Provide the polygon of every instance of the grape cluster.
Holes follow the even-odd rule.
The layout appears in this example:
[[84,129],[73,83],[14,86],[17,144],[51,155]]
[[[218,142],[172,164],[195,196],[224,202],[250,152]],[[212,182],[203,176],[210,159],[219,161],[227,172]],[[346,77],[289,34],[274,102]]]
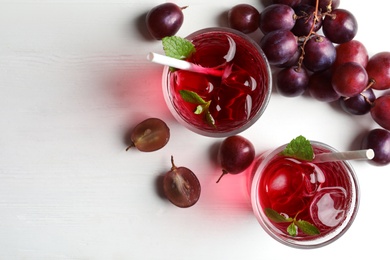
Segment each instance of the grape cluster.
[[[378,93],[390,89],[390,52],[382,52],[369,57],[367,50],[362,43],[354,39],[357,33],[358,27],[357,21],[353,14],[347,10],[339,8],[340,0],[274,0],[259,13],[259,17],[251,15],[244,15],[249,8],[242,8],[240,4],[232,8],[238,15],[228,17],[230,24],[237,24],[237,20],[246,17],[246,24],[252,24],[247,20],[254,16],[258,21],[259,28],[263,34],[259,44],[276,72],[276,89],[281,95],[289,97],[296,97],[308,92],[314,99],[324,102],[339,102],[341,108],[348,113],[354,115],[362,115],[370,113],[374,121],[381,126],[380,131],[369,131],[361,147],[372,148],[376,153],[374,161],[382,165],[390,163],[390,94],[384,94],[378,97]],[[244,32],[248,28],[238,28],[234,28]],[[376,138],[367,138],[368,135],[375,135]]]

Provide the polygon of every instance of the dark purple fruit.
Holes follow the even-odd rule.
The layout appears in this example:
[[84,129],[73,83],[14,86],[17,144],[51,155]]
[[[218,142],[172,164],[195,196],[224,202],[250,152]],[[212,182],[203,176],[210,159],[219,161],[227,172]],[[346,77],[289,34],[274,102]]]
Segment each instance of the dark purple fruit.
[[184,18],[183,11],[182,13],[182,8],[173,3],[168,2],[160,5],[156,6],[149,11],[146,16],[146,21],[147,27],[151,35],[158,40],[159,40],[167,36],[171,36],[176,34],[182,25]]
[[366,136],[364,138],[362,144],[362,149],[373,149],[375,154],[374,158],[372,160],[378,164],[381,165],[386,165],[390,163],[390,131],[384,129],[378,128],[379,129],[374,129],[368,132]]
[[163,190],[165,195],[171,203],[179,207],[184,208],[190,207],[194,205],[199,199],[201,192],[201,186],[199,181],[195,174],[189,169],[185,167],[176,167],[174,163],[173,156],[171,156],[171,162],[172,166],[171,170],[164,175],[163,184]]

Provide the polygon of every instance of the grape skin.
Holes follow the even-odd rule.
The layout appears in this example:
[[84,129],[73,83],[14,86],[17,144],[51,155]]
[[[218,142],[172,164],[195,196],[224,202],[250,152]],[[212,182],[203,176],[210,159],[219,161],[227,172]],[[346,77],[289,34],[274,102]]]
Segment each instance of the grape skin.
[[317,100],[323,102],[332,102],[337,100],[341,97],[340,96],[333,88],[331,82],[331,71],[329,70],[324,70],[326,71],[316,72],[314,73],[310,76],[309,81],[308,89],[311,96]]
[[289,97],[294,97],[302,95],[308,87],[309,80],[309,76],[305,68],[302,67],[299,69],[296,66],[283,69],[277,74],[276,81],[276,87],[278,92],[284,96]]
[[314,72],[318,71],[322,71],[327,69],[331,67],[334,62],[336,58],[336,50],[333,44],[326,37],[322,36],[314,36],[309,39],[304,47],[305,53],[303,63],[307,69]]
[[364,136],[361,147],[363,148],[361,149],[373,149],[375,154],[374,158],[371,160],[380,165],[386,165],[390,163],[390,132],[384,129],[378,128],[370,131]]
[[374,101],[373,106],[370,112],[372,117],[376,123],[377,123],[384,128],[388,130],[390,130],[390,95],[384,95],[379,97]]
[[374,91],[370,88],[369,88],[360,94],[349,98],[343,97],[340,98],[340,105],[345,112],[355,115],[362,115],[366,114],[371,111],[372,103],[375,101],[376,97]]
[[246,34],[251,33],[257,30],[260,18],[260,14],[258,10],[254,7],[248,4],[238,4],[230,9],[228,12],[228,21],[229,27],[240,31]]
[[373,89],[380,90],[385,90],[390,88],[390,52],[380,52],[371,57],[368,62],[367,67],[366,69],[370,79],[374,79],[375,83],[372,87]]
[[266,34],[272,31],[281,30],[290,30],[294,27],[295,23],[295,15],[294,11],[290,6],[281,4],[275,4],[268,6],[261,12],[260,19],[259,27],[262,32]]
[[333,70],[339,66],[340,65],[349,62],[355,62],[365,67],[367,66],[369,57],[368,54],[366,47],[360,42],[356,40],[352,40],[350,41],[345,43],[339,44],[336,48],[336,59],[334,63],[333,64]]
[[368,75],[364,67],[357,63],[353,62],[349,62],[341,65],[333,72],[332,77],[332,85],[335,91],[342,96],[347,97],[351,97],[355,96],[359,94],[367,87],[368,81]]
[[346,10],[342,9],[335,9],[328,15],[324,19],[322,25],[323,33],[331,42],[336,43],[344,43],[352,40],[357,34],[358,26],[356,19],[353,14]]

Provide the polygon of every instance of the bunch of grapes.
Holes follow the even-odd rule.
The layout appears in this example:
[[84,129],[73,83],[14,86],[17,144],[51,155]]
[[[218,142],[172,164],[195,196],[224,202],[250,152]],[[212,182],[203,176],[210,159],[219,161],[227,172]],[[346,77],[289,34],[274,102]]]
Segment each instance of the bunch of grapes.
[[[364,141],[362,147],[375,148],[376,156],[374,160],[381,164],[389,164],[390,144],[390,94],[384,94],[376,98],[377,93],[390,89],[390,52],[382,52],[369,57],[367,50],[362,43],[354,39],[357,33],[358,27],[357,21],[353,14],[347,10],[339,8],[340,0],[273,0],[271,4],[267,6],[259,14],[259,18],[239,5],[233,7],[230,12],[242,14],[228,17],[230,25],[238,24],[236,20],[243,16],[246,17],[247,24],[252,24],[248,21],[254,16],[257,20],[261,31],[264,35],[259,43],[271,66],[278,69],[276,76],[276,89],[282,96],[295,97],[307,92],[315,99],[324,102],[338,102],[343,110],[354,115],[362,115],[370,113],[374,121],[383,128],[379,131],[387,134],[378,134],[376,130],[369,133],[381,141]],[[386,160],[379,159],[384,153],[388,155]],[[246,28],[242,29],[237,27],[230,26],[245,33]],[[364,140],[371,140],[374,138],[366,138]]]

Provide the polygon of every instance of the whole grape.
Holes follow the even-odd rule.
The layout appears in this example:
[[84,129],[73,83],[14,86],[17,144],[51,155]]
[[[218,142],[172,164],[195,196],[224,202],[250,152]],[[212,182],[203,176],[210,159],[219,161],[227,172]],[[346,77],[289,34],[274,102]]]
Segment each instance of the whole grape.
[[276,87],[278,92],[284,96],[290,97],[294,97],[302,95],[308,87],[309,80],[309,76],[305,68],[301,67],[302,68],[295,67],[291,67],[285,68],[278,72],[276,79]]
[[170,171],[169,171],[164,175],[163,184],[163,190],[165,195],[171,203],[179,207],[184,208],[191,207],[199,200],[201,192],[201,186],[199,181],[195,174],[191,170],[187,168],[182,166],[178,168],[174,163],[173,156],[171,156],[171,162],[172,166]]
[[333,64],[333,68],[335,68],[340,65],[349,62],[354,62],[358,63],[364,67],[366,67],[368,63],[369,56],[366,48],[362,43],[356,40],[351,40],[351,41],[337,45],[336,48],[336,59],[334,63]]
[[266,34],[272,31],[281,30],[290,30],[294,27],[295,23],[295,14],[294,10],[290,6],[282,4],[273,4],[268,6],[261,12],[260,19],[259,27],[262,32]]
[[222,174],[217,181],[217,184],[223,176],[229,173],[232,174],[237,174],[242,172],[251,165],[254,159],[255,155],[255,150],[253,144],[247,139],[239,135],[235,135],[225,138],[221,144],[218,151],[218,159],[220,164],[222,168]]
[[355,37],[357,33],[358,27],[357,21],[353,14],[348,11],[344,9],[334,9],[330,14],[325,16],[322,25],[323,33],[331,42],[336,43],[343,43],[347,42],[351,40]]
[[315,72],[311,75],[309,79],[308,90],[311,96],[317,100],[323,102],[332,102],[337,100],[341,97],[340,96],[333,88],[331,81],[331,71],[329,70],[324,70],[326,71]]
[[259,11],[254,7],[248,4],[238,4],[230,9],[228,12],[228,21],[229,27],[233,28],[246,34],[251,33],[257,30],[258,28],[259,23],[260,15]]
[[182,10],[182,8],[173,3],[167,2],[154,7],[147,13],[146,18],[146,22],[148,30],[155,39],[159,40],[167,36],[171,36],[176,34],[182,25],[184,20],[184,16]]
[[288,30],[276,30],[278,31],[273,31],[265,35],[260,41],[260,45],[268,60],[271,65],[281,65],[289,61],[296,53],[298,49],[298,45],[296,36]]
[[359,94],[367,87],[368,83],[368,74],[363,66],[355,62],[349,62],[341,65],[336,68],[332,75],[332,85],[335,91],[342,96],[347,97],[351,97],[355,96]]
[[315,7],[310,5],[304,4],[302,5],[296,6],[294,9],[296,15],[296,19],[295,24],[291,31],[297,36],[308,36],[311,31],[316,32],[321,28],[322,24],[322,19],[315,19],[314,15],[315,9]]
[[309,39],[304,47],[304,52],[305,54],[303,62],[307,69],[314,72],[318,71],[322,71],[327,69],[331,67],[334,62],[336,58],[336,50],[332,42],[330,42],[325,36],[316,35]]
[[373,149],[375,154],[374,158],[371,160],[373,161],[380,165],[386,165],[390,163],[390,132],[387,130],[379,128],[370,131],[366,134],[363,140],[361,145],[362,149]]
[[366,114],[371,111],[372,103],[375,101],[376,97],[374,91],[370,88],[364,91],[358,95],[351,97],[341,97],[340,100],[340,105],[342,109],[348,113],[355,115],[362,115]]
[[382,90],[389,89],[390,87],[390,52],[380,52],[371,57],[368,62],[366,69],[370,79],[374,79],[375,83],[372,87],[374,89],[378,90]]
[[377,123],[384,128],[388,130],[390,130],[390,95],[384,95],[379,97],[374,101],[374,102],[370,112],[372,117],[376,123]]
[[139,151],[146,152],[151,152],[160,149],[165,146],[168,142],[170,138],[170,130],[164,121],[160,119],[156,118],[148,118],[135,126],[131,133],[131,143],[126,150],[128,150],[132,147],[136,147]]

